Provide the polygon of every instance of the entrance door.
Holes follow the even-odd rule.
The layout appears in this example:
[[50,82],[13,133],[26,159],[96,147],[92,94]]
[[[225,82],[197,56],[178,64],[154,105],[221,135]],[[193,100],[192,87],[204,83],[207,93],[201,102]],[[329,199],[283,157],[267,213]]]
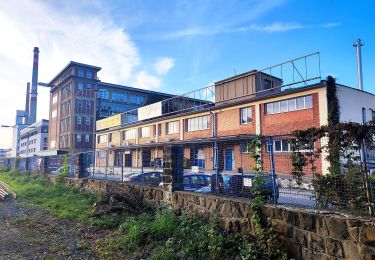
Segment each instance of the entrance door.
[[124,166],[127,167],[132,167],[132,153],[129,151],[125,151],[125,162]]
[[234,153],[233,149],[226,149],[225,152],[225,170],[230,171],[234,170],[233,169],[234,163]]
[[151,150],[147,149],[143,149],[142,152],[142,166],[145,167],[150,167],[151,165]]

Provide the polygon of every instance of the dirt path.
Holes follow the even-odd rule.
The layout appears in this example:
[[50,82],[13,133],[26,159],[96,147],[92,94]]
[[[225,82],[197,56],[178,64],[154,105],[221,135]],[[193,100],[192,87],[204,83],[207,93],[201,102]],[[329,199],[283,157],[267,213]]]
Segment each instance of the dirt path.
[[7,259],[98,259],[93,249],[95,240],[105,235],[104,233],[87,226],[81,226],[73,222],[54,218],[45,211],[38,208],[30,208],[22,206],[15,202],[9,200],[0,203],[0,260]]

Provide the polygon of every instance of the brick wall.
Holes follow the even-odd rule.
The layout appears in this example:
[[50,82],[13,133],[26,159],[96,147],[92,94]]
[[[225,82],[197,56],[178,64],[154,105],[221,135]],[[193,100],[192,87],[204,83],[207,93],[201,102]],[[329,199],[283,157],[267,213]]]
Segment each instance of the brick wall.
[[217,135],[220,136],[236,135],[243,134],[254,134],[256,133],[255,124],[255,107],[251,105],[252,115],[252,122],[247,124],[240,124],[240,108],[236,108],[229,110],[222,111],[217,113]]

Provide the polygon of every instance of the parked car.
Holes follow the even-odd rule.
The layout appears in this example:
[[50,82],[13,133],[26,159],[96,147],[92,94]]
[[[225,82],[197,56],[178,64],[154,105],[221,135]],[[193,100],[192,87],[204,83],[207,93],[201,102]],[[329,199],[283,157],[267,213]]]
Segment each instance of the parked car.
[[[217,192],[227,195],[232,196],[253,198],[253,190],[254,180],[257,175],[255,174],[219,174],[218,178],[219,188]],[[260,175],[263,182],[260,187],[261,193],[267,200],[271,200],[273,195],[273,180],[271,175],[265,174]],[[216,180],[215,174],[211,176],[211,192],[215,192]],[[276,201],[279,196],[279,191],[277,185],[275,185],[276,190]]]
[[161,158],[154,158],[153,162],[152,160],[151,163],[151,167],[160,168],[164,167],[163,166],[163,159]]
[[159,186],[162,181],[162,172],[142,172],[144,173],[135,174],[127,177],[127,181],[138,184],[146,184],[155,186]]
[[184,191],[196,191],[201,189],[205,187],[209,187],[211,183],[211,176],[206,174],[185,174],[183,177],[183,185]]

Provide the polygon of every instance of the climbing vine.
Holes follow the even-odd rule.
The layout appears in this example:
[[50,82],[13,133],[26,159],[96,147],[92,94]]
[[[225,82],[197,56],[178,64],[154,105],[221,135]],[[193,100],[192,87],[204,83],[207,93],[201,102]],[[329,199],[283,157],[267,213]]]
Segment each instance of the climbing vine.
[[257,238],[260,242],[259,245],[268,255],[269,259],[287,259],[286,253],[279,249],[279,244],[277,241],[277,236],[271,225],[270,221],[263,213],[263,206],[266,201],[266,197],[262,189],[262,185],[266,182],[263,176],[263,163],[261,154],[262,148],[262,137],[258,135],[249,141],[250,156],[254,161],[255,165],[253,170],[256,175],[253,179],[252,186],[252,198],[251,202],[252,214],[252,220],[255,225],[255,234]]

